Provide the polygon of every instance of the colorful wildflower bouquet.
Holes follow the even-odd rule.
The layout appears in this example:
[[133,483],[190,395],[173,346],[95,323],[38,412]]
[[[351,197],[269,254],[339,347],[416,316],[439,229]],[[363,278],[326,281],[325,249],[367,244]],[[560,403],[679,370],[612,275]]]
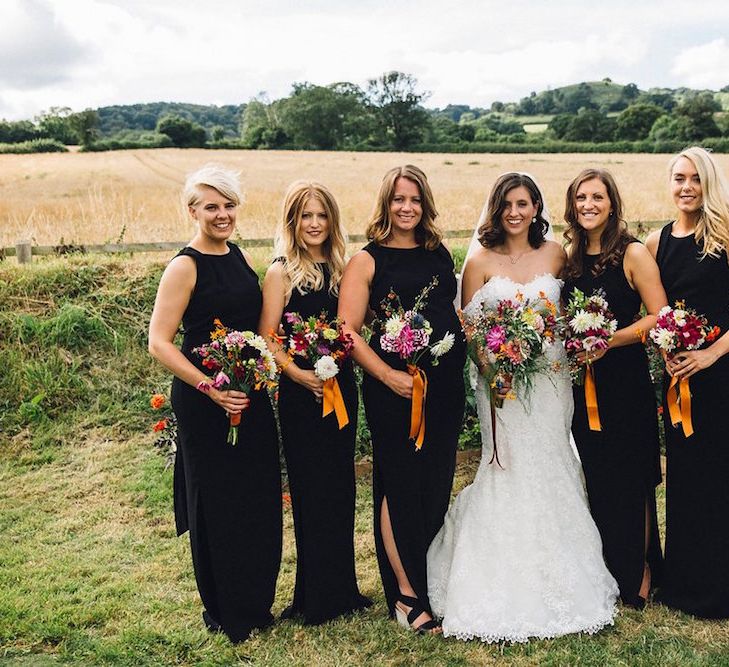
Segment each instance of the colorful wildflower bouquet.
[[[201,357],[203,366],[213,373],[211,386],[217,389],[230,389],[244,392],[248,394],[253,390],[258,390],[264,387],[269,388],[275,385],[277,374],[277,366],[264,338],[250,331],[228,330],[217,318],[214,322],[216,328],[211,334],[211,343],[193,349],[193,353]],[[238,427],[242,418],[240,414],[230,414],[230,424],[227,442],[235,445],[238,441]]]
[[469,354],[475,362],[485,368],[485,375],[490,387],[492,404],[498,408],[503,407],[503,399],[496,394],[507,382],[512,388],[506,398],[513,399],[530,391],[534,374],[546,368],[549,362],[543,353],[554,341],[560,329],[556,306],[541,291],[538,299],[526,299],[519,291],[514,298],[500,300],[494,308],[485,307],[475,315],[464,315],[463,322],[464,330],[469,341]]
[[342,323],[339,319],[329,320],[327,312],[323,311],[318,317],[303,318],[296,312],[285,313],[285,318],[292,327],[292,333],[289,339],[289,353],[306,359],[312,366],[316,376],[324,382],[322,417],[334,412],[337,418],[339,429],[345,428],[349,420],[340,387],[336,378],[346,359],[352,354],[353,342],[351,336],[343,331]]
[[403,307],[399,297],[392,288],[380,304],[385,320],[379,323],[383,332],[380,337],[380,346],[383,351],[395,353],[407,363],[407,371],[413,378],[413,390],[411,414],[411,423],[409,437],[414,440],[416,450],[420,450],[424,441],[425,429],[425,403],[427,395],[427,377],[424,370],[418,367],[418,362],[428,351],[432,357],[432,365],[437,365],[440,357],[447,353],[454,346],[455,334],[448,332],[438,342],[431,344],[430,340],[433,330],[428,320],[420,313],[426,306],[429,293],[438,285],[438,279],[435,275],[431,281],[418,295],[412,308],[406,311]]
[[[650,331],[650,338],[669,359],[682,352],[698,349],[706,342],[712,342],[720,335],[719,327],[709,325],[705,317],[686,307],[684,302],[676,301],[675,307],[665,306],[659,311],[656,326]],[[672,424],[675,428],[680,423],[686,438],[693,434],[691,415],[691,396],[689,384],[690,378],[680,378],[672,377],[668,388],[667,401]]]
[[596,289],[589,298],[584,292],[575,287],[570,295],[566,308],[565,347],[568,357],[573,384],[584,385],[589,428],[596,431],[601,430],[594,375],[590,360],[584,365],[577,363],[577,354],[581,352],[588,353],[607,349],[610,339],[617,329],[618,323],[610,309],[603,289]]

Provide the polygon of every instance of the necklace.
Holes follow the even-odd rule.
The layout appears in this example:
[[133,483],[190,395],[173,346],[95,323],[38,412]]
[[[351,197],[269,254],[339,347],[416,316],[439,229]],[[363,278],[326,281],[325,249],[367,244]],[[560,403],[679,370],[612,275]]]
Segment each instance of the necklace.
[[512,257],[511,255],[507,255],[508,258],[511,264],[511,265],[515,265],[528,251],[529,250],[525,250],[518,254],[516,257]]

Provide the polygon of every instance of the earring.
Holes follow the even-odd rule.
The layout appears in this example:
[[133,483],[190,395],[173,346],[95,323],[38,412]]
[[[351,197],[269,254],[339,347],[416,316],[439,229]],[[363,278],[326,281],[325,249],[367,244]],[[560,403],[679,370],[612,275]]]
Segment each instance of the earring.
[[534,218],[533,216],[531,223],[533,224],[537,222],[537,220],[536,215]]

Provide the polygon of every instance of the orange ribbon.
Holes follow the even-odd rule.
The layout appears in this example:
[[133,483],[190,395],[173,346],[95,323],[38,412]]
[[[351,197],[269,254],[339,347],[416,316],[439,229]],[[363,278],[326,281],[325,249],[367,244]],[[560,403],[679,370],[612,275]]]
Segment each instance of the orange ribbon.
[[596,387],[592,365],[587,364],[586,369],[584,385],[585,398],[588,417],[589,428],[593,431],[601,431],[601,425],[598,408],[597,400]]
[[408,373],[413,377],[413,386],[411,412],[411,423],[410,427],[409,438],[415,440],[415,445],[416,451],[419,451],[423,445],[425,433],[425,406],[428,382],[427,377],[424,371],[414,365],[408,364],[407,369]]
[[340,430],[350,423],[339,384],[335,376],[326,380],[323,387],[323,402],[322,417],[325,417],[334,411],[337,419]]
[[667,395],[667,401],[671,422],[674,427],[680,423],[685,437],[690,437],[694,432],[692,424],[691,411],[691,396],[689,384],[689,378],[683,378],[679,379],[673,375],[670,382]]

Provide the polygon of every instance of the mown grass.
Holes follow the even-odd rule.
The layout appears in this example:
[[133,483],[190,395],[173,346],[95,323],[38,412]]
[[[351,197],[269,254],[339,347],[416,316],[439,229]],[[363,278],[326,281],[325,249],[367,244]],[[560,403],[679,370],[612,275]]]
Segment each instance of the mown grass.
[[[171,469],[165,470],[163,457],[152,447],[150,392],[167,388],[170,378],[147,358],[144,336],[149,309],[161,267],[131,260],[80,259],[39,263],[32,268],[0,267],[0,365],[3,369],[0,400],[0,665],[349,665],[486,665],[729,665],[729,628],[724,623],[696,621],[653,604],[643,613],[622,609],[615,626],[595,636],[574,636],[517,646],[468,643],[412,635],[387,619],[374,556],[369,478],[359,479],[356,526],[357,568],[362,591],[376,600],[372,610],[319,627],[309,628],[292,621],[280,622],[239,647],[203,630],[187,540],[175,537],[171,508]],[[290,511],[285,512],[285,549],[274,610],[278,614],[291,598],[295,561]],[[472,479],[476,462],[459,467],[455,491]]]

